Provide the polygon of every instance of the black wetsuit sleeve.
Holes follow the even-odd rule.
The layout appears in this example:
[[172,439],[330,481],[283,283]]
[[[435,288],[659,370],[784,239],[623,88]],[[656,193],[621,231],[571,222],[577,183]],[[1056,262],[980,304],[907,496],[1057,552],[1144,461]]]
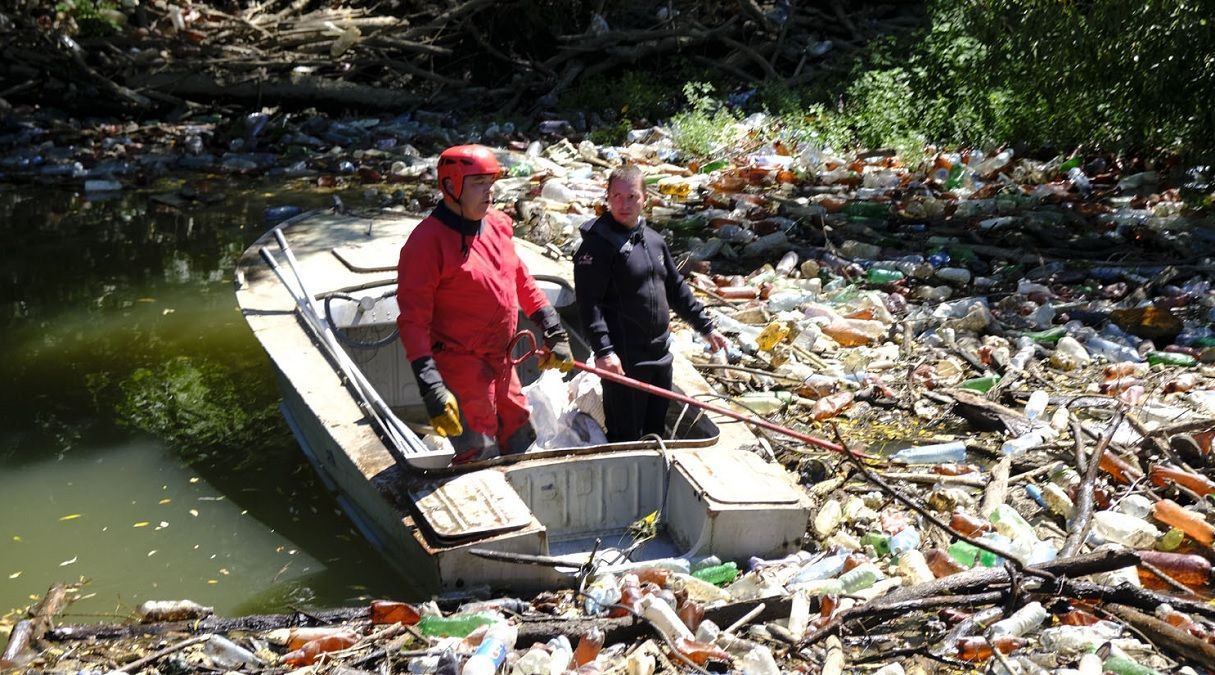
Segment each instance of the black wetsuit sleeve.
[[591,348],[597,358],[614,351],[603,307],[610,283],[612,253],[595,238],[585,238],[574,257],[574,269],[575,291],[582,324]]
[[694,296],[690,287],[679,272],[666,242],[661,241],[663,262],[666,272],[665,286],[668,303],[675,312],[701,334],[709,334],[715,327],[705,308]]

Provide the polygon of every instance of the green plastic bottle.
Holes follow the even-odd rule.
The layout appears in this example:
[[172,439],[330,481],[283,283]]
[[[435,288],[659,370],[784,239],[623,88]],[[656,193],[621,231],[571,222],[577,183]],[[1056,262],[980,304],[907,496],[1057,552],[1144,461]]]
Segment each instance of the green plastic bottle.
[[903,279],[904,275],[901,271],[895,270],[875,268],[871,268],[867,270],[867,279],[870,284],[877,285],[884,285],[894,283]]
[[963,389],[967,389],[983,393],[987,392],[1000,381],[1000,377],[996,376],[984,376],[986,377],[973,378],[962,382],[959,387]]
[[1111,672],[1117,675],[1159,675],[1159,671],[1145,666],[1125,657],[1110,655],[1103,661],[1103,669],[1107,672]]
[[960,563],[968,567],[973,567],[977,561],[982,567],[994,567],[997,563],[997,556],[991,552],[980,549],[965,541],[957,541],[950,545],[947,550],[950,556]]
[[1194,340],[1192,344],[1194,347],[1203,348],[1215,347],[1215,336],[1211,337],[1201,337]]
[[1043,331],[1026,333],[1026,337],[1039,344],[1052,344],[1057,342],[1063,337],[1067,335],[1067,330],[1062,326],[1049,329]]
[[886,535],[878,533],[868,533],[862,536],[861,541],[862,545],[872,547],[876,555],[883,557],[890,553],[890,537]]
[[851,218],[884,218],[888,216],[890,212],[890,204],[886,202],[878,202],[858,200],[848,202],[842,211]]
[[416,626],[423,634],[433,637],[464,637],[471,633],[479,626],[497,623],[501,620],[488,614],[459,614],[445,617],[432,615],[423,616]]
[[719,586],[734,581],[738,575],[738,569],[735,562],[731,561],[722,564],[708,567],[692,572],[692,576],[703,581]]
[[1197,360],[1193,357],[1186,354],[1170,352],[1153,351],[1148,353],[1146,356],[1148,363],[1152,365],[1165,365],[1185,367],[1191,367],[1197,364]]

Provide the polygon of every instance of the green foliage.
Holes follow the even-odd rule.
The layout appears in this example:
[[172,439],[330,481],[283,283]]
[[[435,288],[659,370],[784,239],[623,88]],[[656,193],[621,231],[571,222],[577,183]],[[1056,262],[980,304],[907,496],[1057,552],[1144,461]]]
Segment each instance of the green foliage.
[[604,146],[602,145],[617,146],[622,145],[626,142],[628,132],[632,129],[632,125],[626,120],[621,120],[613,125],[603,126],[592,130],[589,135],[589,139],[597,145]]
[[[924,144],[989,147],[1015,143],[1062,148],[1083,145],[1114,150],[1187,149],[1198,153],[1215,148],[1215,63],[1215,31],[1211,31],[1209,13],[1193,3],[1129,0],[1080,3],[1033,0],[976,0],[969,2],[929,0],[925,27],[872,42],[849,63],[838,61],[847,74],[817,80],[813,88],[794,89],[782,84],[761,84],[752,104],[779,118],[771,127],[784,135],[810,139],[835,147],[890,147],[916,155]],[[719,109],[706,105],[707,92],[693,86],[688,92],[692,111],[675,116],[677,139],[691,154],[702,154],[722,138],[718,132],[728,120]]]
[[86,37],[106,36],[118,33],[125,22],[125,17],[118,9],[118,4],[110,0],[64,0],[56,5],[56,11],[76,24],[79,35]]
[[690,82],[685,85],[683,90],[691,109],[676,114],[671,120],[672,135],[674,143],[685,152],[697,157],[708,157],[715,154],[733,140],[737,123],[739,119],[738,115],[728,109],[712,96],[714,89],[712,85],[704,82]]
[[657,79],[642,73],[629,71],[615,76],[595,76],[580,80],[560,97],[558,108],[567,111],[595,111],[625,118],[654,120],[669,115],[673,108],[673,102],[669,86]]
[[159,436],[192,459],[202,459],[218,450],[255,450],[269,440],[266,430],[276,416],[274,406],[258,401],[255,394],[234,386],[234,374],[214,362],[193,360],[187,357],[174,357],[155,369],[139,368],[121,385],[122,399],[115,408],[121,424]]

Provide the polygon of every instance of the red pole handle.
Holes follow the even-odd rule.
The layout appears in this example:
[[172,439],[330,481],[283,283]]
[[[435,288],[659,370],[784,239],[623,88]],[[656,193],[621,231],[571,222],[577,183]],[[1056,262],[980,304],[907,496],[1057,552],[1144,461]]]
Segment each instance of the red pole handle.
[[[706,402],[669,390],[644,383],[629,377],[606,371],[579,361],[573,361],[574,368],[597,375],[602,379],[711,412],[760,427],[826,450],[843,454],[848,454],[861,459],[878,459],[866,453],[857,452],[835,443],[779,425],[757,416],[740,413],[725,407]],[[543,359],[548,350],[543,346],[538,346],[534,336],[530,331],[523,330],[519,332],[510,342],[508,351],[513,352],[519,343],[530,342],[527,352],[516,358],[511,358],[511,364],[517,365],[534,355]]]

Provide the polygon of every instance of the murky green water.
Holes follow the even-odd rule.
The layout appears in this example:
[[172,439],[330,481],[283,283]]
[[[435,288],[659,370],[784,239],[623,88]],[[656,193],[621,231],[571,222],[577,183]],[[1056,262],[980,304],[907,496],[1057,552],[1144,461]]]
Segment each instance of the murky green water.
[[86,598],[69,609],[68,620],[88,621],[126,614],[143,600],[190,598],[226,614],[284,611],[289,607],[351,605],[367,597],[409,597],[412,591],[359,536],[321,487],[274,408],[278,400],[267,360],[238,313],[232,291],[231,269],[239,253],[265,229],[263,211],[268,204],[326,205],[331,197],[275,187],[206,183],[199,188],[222,197],[214,204],[174,209],[147,200],[154,190],[127,193],[109,201],[87,201],[69,189],[0,185],[0,454],[0,613],[26,605],[52,583],[85,580]]

